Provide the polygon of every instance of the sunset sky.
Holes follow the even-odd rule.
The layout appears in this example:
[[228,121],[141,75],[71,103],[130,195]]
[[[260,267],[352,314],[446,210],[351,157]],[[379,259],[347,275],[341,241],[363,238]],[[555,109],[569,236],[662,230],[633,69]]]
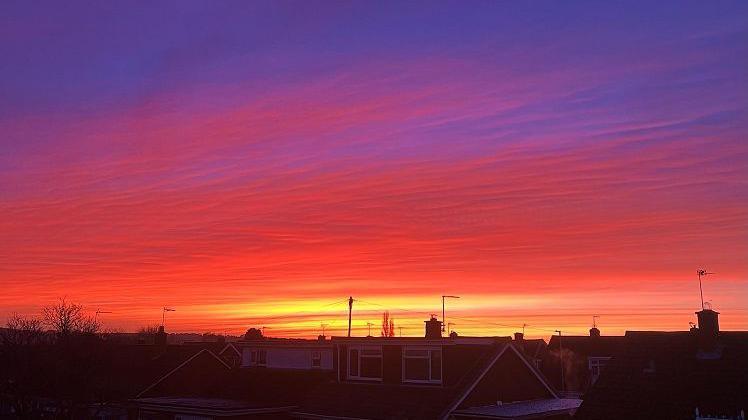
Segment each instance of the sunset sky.
[[388,308],[405,335],[421,335],[428,313],[441,313],[441,294],[462,296],[447,303],[447,320],[465,335],[508,335],[527,323],[528,336],[586,333],[596,313],[603,335],[640,329],[685,330],[700,306],[697,267],[716,272],[704,281],[704,297],[720,312],[723,329],[748,329],[748,2],[568,2],[522,1],[416,2],[302,1],[48,2],[0,1],[0,321],[13,312],[34,316],[60,296],[84,304],[90,314],[100,308],[104,327],[127,331],[159,323],[164,305],[177,309],[167,314],[166,330],[240,333],[253,326],[267,326],[267,335],[315,337],[324,322],[335,336],[345,334],[348,295],[354,296],[354,334],[366,334],[366,322],[376,323]]

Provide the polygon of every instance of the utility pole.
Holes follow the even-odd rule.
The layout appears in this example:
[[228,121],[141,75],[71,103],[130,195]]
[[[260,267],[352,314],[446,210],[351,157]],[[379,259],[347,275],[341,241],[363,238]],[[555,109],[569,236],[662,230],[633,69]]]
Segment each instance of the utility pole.
[[559,348],[560,368],[561,380],[560,384],[562,393],[565,392],[564,375],[564,364],[563,351],[561,339],[561,330],[555,330],[558,334],[559,340]]
[[352,336],[351,335],[351,330],[352,310],[353,300],[352,296],[349,296],[348,303],[349,310],[348,317],[348,337]]
[[459,298],[459,296],[446,295],[442,295],[442,322],[442,332],[446,331],[445,330],[445,325],[446,320],[445,315],[445,298]]
[[367,322],[366,324],[368,328],[368,335],[366,336],[371,337],[371,326],[374,324],[370,322]]
[[711,272],[707,272],[707,270],[703,269],[699,269],[698,268],[697,273],[699,280],[701,303],[702,310],[706,309],[705,308],[702,285],[702,276],[713,274],[715,274]]

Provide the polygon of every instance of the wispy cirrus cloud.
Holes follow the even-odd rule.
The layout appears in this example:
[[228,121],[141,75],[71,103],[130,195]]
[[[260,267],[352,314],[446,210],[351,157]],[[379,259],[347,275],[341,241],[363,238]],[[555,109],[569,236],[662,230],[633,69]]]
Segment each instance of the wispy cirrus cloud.
[[[637,315],[635,327],[673,328],[682,326],[692,307],[692,270],[701,263],[719,267],[720,281],[711,285],[711,296],[726,308],[726,325],[744,324],[747,316],[733,296],[745,292],[748,176],[746,59],[736,58],[747,46],[735,36],[747,28],[730,24],[724,31],[697,31],[692,38],[651,34],[644,28],[640,37],[624,38],[616,27],[602,31],[600,45],[571,30],[553,29],[560,36],[512,43],[499,32],[467,47],[457,44],[422,50],[409,47],[370,55],[344,54],[350,63],[324,49],[318,62],[305,55],[254,55],[227,47],[198,65],[187,47],[166,54],[182,66],[158,67],[163,86],[133,79],[129,69],[116,84],[131,96],[96,107],[71,98],[70,109],[38,106],[0,118],[0,216],[0,273],[4,286],[0,307],[29,313],[56,296],[67,295],[89,305],[115,308],[112,323],[130,328],[158,317],[164,304],[181,308],[173,317],[176,329],[241,330],[249,324],[271,324],[278,334],[308,334],[323,320],[340,315],[319,308],[352,294],[382,305],[363,307],[369,318],[388,306],[415,328],[447,289],[466,296],[457,306],[469,332],[486,332],[473,318],[506,325],[546,312],[543,324],[581,329],[590,313],[608,310],[615,328],[624,328],[623,319],[649,301],[652,318]],[[694,24],[686,23],[673,30],[687,33]],[[308,30],[324,31],[320,21]]]

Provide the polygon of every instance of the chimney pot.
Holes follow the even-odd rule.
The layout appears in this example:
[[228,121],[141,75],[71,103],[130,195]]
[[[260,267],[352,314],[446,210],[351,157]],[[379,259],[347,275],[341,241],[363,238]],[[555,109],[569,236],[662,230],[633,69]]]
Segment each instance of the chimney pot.
[[524,338],[524,334],[520,332],[515,332],[514,335],[514,340],[517,341],[522,341]]

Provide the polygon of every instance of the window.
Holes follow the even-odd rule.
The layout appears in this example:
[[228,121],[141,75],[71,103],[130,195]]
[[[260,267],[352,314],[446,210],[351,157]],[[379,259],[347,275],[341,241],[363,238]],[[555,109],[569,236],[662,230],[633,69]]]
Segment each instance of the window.
[[594,384],[599,377],[602,370],[607,364],[611,357],[588,357],[588,365],[591,376],[591,382]]
[[266,349],[252,349],[250,352],[250,366],[266,366],[267,354]]
[[442,379],[442,353],[440,348],[410,348],[406,347],[403,351],[403,382],[428,383],[441,383]]
[[311,356],[311,366],[314,368],[320,368],[321,366],[321,352],[319,351],[312,351]]
[[381,380],[382,376],[382,351],[381,347],[375,346],[353,346],[349,348],[349,364],[348,377],[352,379],[369,380]]

